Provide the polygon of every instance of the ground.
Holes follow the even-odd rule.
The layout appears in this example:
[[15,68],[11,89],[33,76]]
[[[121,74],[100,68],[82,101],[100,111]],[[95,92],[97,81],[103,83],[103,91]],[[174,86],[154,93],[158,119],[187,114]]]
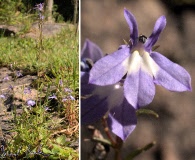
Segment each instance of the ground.
[[[45,85],[40,92],[37,88],[37,84],[39,80],[43,81],[45,84],[44,74],[49,74],[50,70],[46,73],[39,72],[26,69],[13,68],[12,64],[7,64],[5,65],[1,65],[0,70],[0,124],[0,135],[1,145],[10,140],[11,140],[16,133],[12,131],[15,127],[15,117],[20,116],[26,110],[33,114],[33,110],[35,106],[31,107],[27,106],[27,101],[31,99],[41,103],[48,98],[48,94],[55,93],[57,89],[56,86],[50,86],[49,89]],[[54,139],[61,136],[65,135],[67,147],[71,148],[78,152],[79,143],[78,136],[79,125],[78,122],[78,94],[77,96],[74,94],[75,101],[70,104],[76,109],[72,112],[69,101],[64,102],[63,106],[67,109],[61,113],[58,112],[55,107],[58,106],[58,102],[55,98],[48,101],[49,108],[46,114],[50,113],[50,120],[53,124],[53,126],[49,126],[49,130],[52,130],[52,135],[51,135]],[[0,33],[5,37],[11,37],[15,36],[21,38],[32,38],[37,40],[40,34],[38,24],[34,23],[27,33],[20,33],[20,29],[18,26],[14,26],[0,25]],[[69,24],[45,23],[43,26],[43,39],[54,37],[60,33],[65,28],[70,29],[71,34],[73,38],[76,37],[76,30],[74,25]],[[63,47],[63,51],[67,51],[71,47],[74,47],[74,51],[77,46],[67,46],[68,49],[64,48]],[[50,75],[47,77],[51,76],[51,81],[56,81],[57,77]],[[61,73],[63,77],[63,75],[66,71]],[[73,45],[77,44],[73,43],[69,42]],[[67,36],[71,37],[67,33],[66,37]],[[64,60],[65,64],[67,62]],[[73,61],[70,65],[72,65]]]

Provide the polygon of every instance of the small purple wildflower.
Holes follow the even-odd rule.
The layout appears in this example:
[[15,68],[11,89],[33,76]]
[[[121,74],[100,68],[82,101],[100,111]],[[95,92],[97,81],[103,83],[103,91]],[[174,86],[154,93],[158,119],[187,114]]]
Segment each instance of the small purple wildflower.
[[36,104],[34,100],[29,99],[28,101],[27,99],[27,105],[30,107],[34,106]]
[[5,99],[6,98],[5,95],[2,94],[1,93],[0,98]]
[[25,87],[24,90],[24,94],[31,94],[31,89],[29,87]]
[[75,99],[72,95],[68,95],[67,97],[62,99],[62,102],[64,102],[68,100],[75,100]]
[[52,110],[50,108],[46,106],[45,108],[45,112],[46,111]]
[[62,101],[62,102],[66,102],[68,99],[67,98],[63,98]]
[[39,19],[42,20],[46,17],[44,16],[43,15],[39,13]]
[[67,92],[72,93],[72,90],[69,88],[64,88],[64,91]]
[[54,93],[53,95],[48,97],[48,99],[57,99],[56,95]]
[[59,81],[59,85],[62,86],[63,86],[63,82],[61,78]]
[[9,90],[13,90],[15,88],[11,85],[9,85]]
[[139,109],[140,107],[145,106],[152,102],[155,94],[155,84],[160,85],[167,89],[167,90],[179,92],[188,91],[192,91],[191,84],[191,78],[188,72],[182,67],[177,64],[172,62],[168,59],[159,53],[151,50],[152,48],[157,41],[161,32],[162,32],[166,25],[166,20],[165,16],[159,17],[156,22],[152,33],[148,38],[142,35],[138,36],[138,30],[137,23],[134,16],[128,10],[124,9],[124,15],[127,22],[129,26],[131,32],[130,37],[130,45],[122,45],[119,50],[101,59],[96,63],[95,63],[90,72],[89,83],[98,85],[102,86],[115,84],[120,81],[125,75],[124,82],[124,95],[127,100],[135,109]]
[[75,98],[71,95],[69,95],[69,97],[71,100],[75,100]]
[[10,80],[8,75],[5,75],[7,76],[3,78],[3,81],[7,81]]
[[44,8],[44,3],[42,3],[35,5],[35,8],[33,9],[39,10],[37,11],[43,12]]
[[39,17],[39,18],[41,21],[45,18],[43,14],[44,10],[44,3],[39,3],[41,4],[37,4],[34,9],[36,9],[38,11]]
[[23,76],[21,72],[19,70],[18,72],[17,70],[16,75],[18,78]]

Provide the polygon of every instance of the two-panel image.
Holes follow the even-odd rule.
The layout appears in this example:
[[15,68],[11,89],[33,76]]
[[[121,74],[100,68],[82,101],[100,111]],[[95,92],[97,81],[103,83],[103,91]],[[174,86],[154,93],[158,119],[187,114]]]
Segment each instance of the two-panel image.
[[194,152],[195,142],[194,136],[195,130],[193,123],[195,123],[194,94],[192,89],[194,84],[193,77],[195,77],[193,70],[195,56],[194,49],[195,2],[186,0],[178,1],[152,0],[143,1],[127,0],[36,0],[32,1],[18,0],[5,0],[0,3],[0,159],[26,159],[89,160],[193,160],[195,156]]

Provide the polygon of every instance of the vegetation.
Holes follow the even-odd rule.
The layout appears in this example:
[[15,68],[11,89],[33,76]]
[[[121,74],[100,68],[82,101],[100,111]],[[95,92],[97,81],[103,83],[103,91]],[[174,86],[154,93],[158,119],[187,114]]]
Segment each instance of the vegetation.
[[[13,72],[7,74],[8,79],[1,81],[2,85],[11,81],[15,84],[7,90],[1,90],[0,95],[1,101],[6,101],[10,96],[14,97],[17,94],[14,88],[19,87],[22,89],[21,93],[22,97],[20,100],[21,106],[14,105],[12,111],[12,117],[9,124],[13,126],[9,132],[11,136],[8,138],[4,138],[0,153],[0,158],[9,159],[21,159],[25,158],[32,159],[78,159],[78,139],[79,133],[78,117],[79,113],[78,102],[79,73],[78,58],[78,35],[75,34],[75,28],[71,28],[67,26],[58,34],[49,38],[45,38],[41,36],[37,39],[27,37],[23,37],[20,33],[6,38],[3,33],[0,37],[0,68],[5,67]],[[31,15],[21,10],[29,7],[18,0],[17,1],[5,0],[14,6],[6,6],[0,0],[0,5],[5,7],[0,11],[0,21],[6,24],[18,24],[24,22],[23,25],[26,26],[32,22],[34,22],[37,15]],[[18,85],[16,81],[29,76],[28,75],[37,77],[29,84],[26,83]],[[14,7],[17,8],[8,14],[10,18],[6,19],[3,13],[6,10],[10,10]],[[20,15],[21,19],[14,18],[15,13],[16,14]],[[33,97],[33,99],[28,99],[23,97]],[[18,108],[22,110],[21,112],[17,112]],[[26,92],[26,88],[28,88],[28,93]],[[34,97],[30,95],[35,94]],[[18,72],[21,74],[18,76]],[[15,76],[13,73],[17,73]]]

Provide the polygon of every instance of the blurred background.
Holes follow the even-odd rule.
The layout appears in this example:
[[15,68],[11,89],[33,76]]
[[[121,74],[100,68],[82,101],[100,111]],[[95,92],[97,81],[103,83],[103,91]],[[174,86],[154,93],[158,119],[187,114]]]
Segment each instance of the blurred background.
[[[81,48],[86,38],[88,38],[99,46],[104,53],[111,53],[117,50],[118,46],[124,43],[123,38],[128,42],[130,33],[128,26],[124,17],[124,8],[126,8],[133,13],[136,18],[138,24],[139,34],[150,36],[154,26],[155,22],[160,15],[165,15],[167,19],[167,25],[165,29],[161,34],[157,45],[161,46],[156,50],[174,62],[179,64],[185,68],[190,73],[192,80],[192,90],[195,86],[195,73],[193,70],[195,67],[195,0],[144,0],[103,0],[99,1],[93,0],[82,0],[81,5]],[[149,115],[139,116],[137,127],[127,140],[124,146],[124,155],[153,141],[156,141],[156,145],[148,151],[143,153],[134,160],[195,160],[195,154],[195,95],[194,90],[190,92],[177,93],[168,91],[159,86],[156,86],[156,94],[153,102],[146,108],[151,108],[159,114],[159,118],[157,119]],[[82,133],[81,147],[82,159],[87,159],[87,155],[91,152],[93,145],[88,142],[84,142],[83,139],[90,135],[86,128],[82,126]],[[112,160],[112,154],[107,158]]]

